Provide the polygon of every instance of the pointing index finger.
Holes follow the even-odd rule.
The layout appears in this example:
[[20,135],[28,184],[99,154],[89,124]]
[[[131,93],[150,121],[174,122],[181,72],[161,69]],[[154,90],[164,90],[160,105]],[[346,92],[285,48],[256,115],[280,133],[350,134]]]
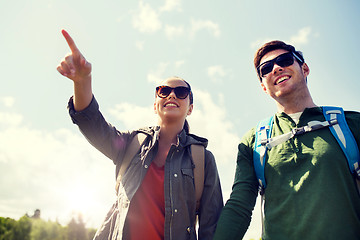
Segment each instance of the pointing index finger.
[[78,53],[79,51],[79,50],[76,45],[74,41],[66,30],[64,30],[63,28],[62,33],[67,42],[69,47],[70,47],[72,53]]

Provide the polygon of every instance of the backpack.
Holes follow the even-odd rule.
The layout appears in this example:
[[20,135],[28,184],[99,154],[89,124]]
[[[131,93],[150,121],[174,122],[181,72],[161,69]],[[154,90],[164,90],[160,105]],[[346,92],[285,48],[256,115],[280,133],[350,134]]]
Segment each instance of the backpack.
[[[194,179],[196,199],[196,211],[198,211],[203,190],[204,184],[204,179],[205,157],[205,148],[201,145],[197,145],[193,144],[191,147],[191,153],[193,161],[195,165],[194,172]],[[121,177],[125,172],[134,156],[140,149],[145,140],[147,135],[143,133],[137,133],[129,145],[124,156],[123,162],[119,169],[117,169],[117,173],[115,190],[118,194],[119,184],[120,186]]]
[[338,107],[326,106],[322,107],[324,116],[326,120],[325,122],[313,121],[309,122],[307,126],[293,129],[291,132],[271,138],[272,127],[273,125],[274,115],[259,122],[256,128],[253,158],[255,171],[259,184],[259,191],[262,196],[266,187],[266,183],[264,174],[264,170],[267,150],[277,145],[290,139],[295,136],[326,127],[328,127],[343,151],[347,159],[350,172],[355,175],[357,187],[360,195],[360,166],[359,168],[360,156],[359,149],[354,137],[349,128],[346,121],[344,112],[342,108]]

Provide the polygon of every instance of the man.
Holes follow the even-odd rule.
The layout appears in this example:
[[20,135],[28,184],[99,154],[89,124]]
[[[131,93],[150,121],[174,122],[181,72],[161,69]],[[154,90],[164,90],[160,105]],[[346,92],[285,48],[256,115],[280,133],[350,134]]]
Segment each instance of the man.
[[[264,191],[264,200],[263,239],[360,239],[360,196],[357,190],[355,178],[351,173],[345,156],[340,146],[328,127],[295,136],[271,148],[266,151],[265,176],[267,186]],[[321,107],[315,104],[310,94],[307,84],[307,78],[310,71],[301,53],[292,46],[280,41],[273,41],[265,44],[256,52],[254,63],[262,88],[276,103],[278,111],[274,117],[271,137],[279,136],[289,132],[293,129],[305,126],[311,121],[325,122],[325,118]],[[243,138],[238,147],[237,167],[232,192],[221,214],[214,239],[242,239],[251,221],[251,215],[256,202],[257,192],[259,185],[255,171],[253,158],[255,138],[255,128],[252,128]],[[360,146],[360,112],[345,112],[346,121],[356,141],[355,145]]]

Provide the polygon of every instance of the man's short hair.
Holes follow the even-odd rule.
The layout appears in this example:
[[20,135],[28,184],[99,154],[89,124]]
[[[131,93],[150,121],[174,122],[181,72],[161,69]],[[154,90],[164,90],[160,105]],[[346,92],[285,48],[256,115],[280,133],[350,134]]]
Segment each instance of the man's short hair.
[[[305,62],[301,51],[296,51],[295,47],[291,45],[285,43],[285,42],[277,40],[276,40],[265,43],[262,47],[259,48],[255,54],[254,59],[254,65],[256,70],[260,63],[260,62],[264,55],[265,55],[270,52],[278,49],[282,49],[295,54],[303,61],[301,63],[296,57],[297,62],[299,62],[300,66]],[[262,77],[258,76],[260,79],[261,81],[261,78]]]

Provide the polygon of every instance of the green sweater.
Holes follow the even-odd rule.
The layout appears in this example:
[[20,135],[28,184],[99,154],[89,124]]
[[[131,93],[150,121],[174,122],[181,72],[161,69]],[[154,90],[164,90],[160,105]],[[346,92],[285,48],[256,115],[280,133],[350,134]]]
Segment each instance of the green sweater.
[[[357,190],[354,178],[350,173],[346,158],[336,140],[327,127],[295,137],[267,151],[268,157],[265,167],[265,176],[267,183],[264,208],[265,216],[264,222],[265,230],[263,239],[289,240],[304,239],[308,240],[317,239],[360,239],[360,197]],[[221,214],[214,239],[242,239],[250,223],[252,211],[255,205],[257,194],[258,184],[254,170],[253,161],[253,148],[255,137],[255,129],[251,129],[243,138],[238,147],[237,167],[232,192]],[[272,136],[277,136],[289,132],[292,128],[305,126],[311,120],[325,121],[321,108],[317,107],[304,110],[297,125],[285,112],[276,114],[273,127]],[[360,145],[360,113],[354,112],[346,112],[346,119],[350,128],[353,133],[359,147]]]

